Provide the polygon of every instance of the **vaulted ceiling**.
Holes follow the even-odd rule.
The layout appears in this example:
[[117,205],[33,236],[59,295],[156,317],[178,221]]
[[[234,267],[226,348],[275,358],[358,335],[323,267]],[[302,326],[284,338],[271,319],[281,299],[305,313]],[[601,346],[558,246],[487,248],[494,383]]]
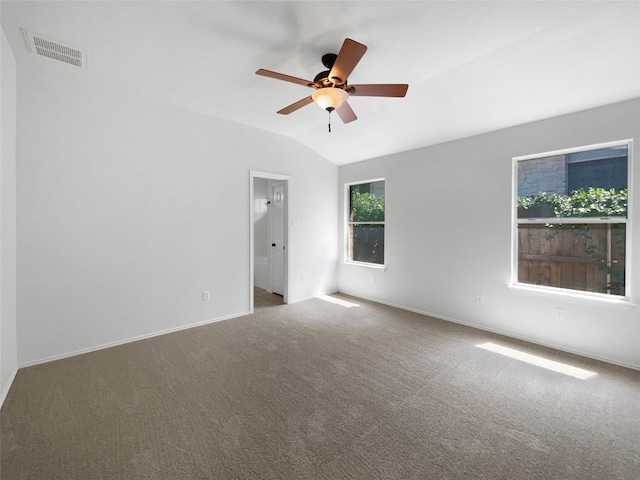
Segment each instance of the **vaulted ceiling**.
[[[1,1],[2,25],[15,53],[19,71],[37,63],[46,64],[46,75],[58,75],[61,69],[75,69],[89,81],[130,90],[148,98],[279,134],[295,139],[338,165],[408,150],[640,96],[640,1],[547,1],[403,2],[221,1],[63,2]],[[320,60],[324,53],[337,53],[346,36],[366,45],[368,50],[351,75],[348,83],[409,83],[406,98],[352,97],[349,101],[359,120],[343,125],[336,114],[332,120],[332,133],[327,132],[328,113],[311,104],[287,116],[275,114],[278,110],[312,93],[307,87],[255,75],[256,69],[263,68],[311,80],[324,68]],[[87,70],[28,53],[20,27],[88,50]]]

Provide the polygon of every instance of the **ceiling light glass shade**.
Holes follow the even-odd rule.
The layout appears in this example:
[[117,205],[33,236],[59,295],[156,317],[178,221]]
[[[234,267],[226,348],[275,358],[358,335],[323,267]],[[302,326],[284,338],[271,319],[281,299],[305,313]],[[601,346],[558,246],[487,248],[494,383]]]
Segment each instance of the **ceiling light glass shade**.
[[346,101],[349,96],[343,89],[332,87],[327,87],[316,90],[312,95],[312,99],[324,110],[331,109],[337,109]]

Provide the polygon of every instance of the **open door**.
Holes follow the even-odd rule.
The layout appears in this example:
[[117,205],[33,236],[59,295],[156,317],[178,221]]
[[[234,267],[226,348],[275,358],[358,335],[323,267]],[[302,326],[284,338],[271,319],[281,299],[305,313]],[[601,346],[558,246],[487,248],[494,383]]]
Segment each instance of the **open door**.
[[[267,291],[281,295],[283,303],[289,303],[289,272],[290,231],[288,227],[291,223],[291,208],[289,196],[290,186],[290,177],[284,175],[250,171],[250,261],[249,294],[250,312],[254,312],[254,290],[256,269],[267,268],[268,285],[264,286]],[[260,200],[261,193],[256,194],[253,183],[264,184],[261,179],[266,179],[268,183],[269,200],[268,207],[268,236],[269,242],[267,259],[259,258],[256,266],[256,243],[255,221],[264,214],[255,210],[265,203]],[[268,264],[263,266],[264,260]],[[258,241],[262,241],[261,237]]]
[[271,292],[280,295],[284,295],[285,263],[286,242],[285,233],[285,186],[283,182],[271,183],[271,201],[269,211],[269,215],[271,227],[271,263],[270,261]]

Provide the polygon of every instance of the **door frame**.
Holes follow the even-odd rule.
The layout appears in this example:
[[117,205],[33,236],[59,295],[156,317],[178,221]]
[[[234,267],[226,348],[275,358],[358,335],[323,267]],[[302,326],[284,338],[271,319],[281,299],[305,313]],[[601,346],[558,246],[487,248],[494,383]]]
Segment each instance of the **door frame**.
[[290,253],[292,245],[291,236],[291,230],[290,226],[292,222],[291,217],[292,208],[291,193],[291,176],[285,175],[251,170],[249,173],[249,190],[250,248],[249,256],[250,260],[249,291],[249,300],[250,312],[254,313],[254,285],[255,281],[254,276],[254,241],[254,178],[262,178],[268,180],[283,182],[285,199],[284,208],[284,237],[286,240],[284,257],[283,303],[288,304],[290,296],[289,294],[290,264]]

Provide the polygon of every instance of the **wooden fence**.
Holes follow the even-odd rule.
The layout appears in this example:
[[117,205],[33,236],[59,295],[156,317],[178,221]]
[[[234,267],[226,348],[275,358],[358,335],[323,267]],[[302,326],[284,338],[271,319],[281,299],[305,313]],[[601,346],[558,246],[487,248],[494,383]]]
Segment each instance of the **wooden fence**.
[[624,295],[625,239],[625,224],[570,224],[547,226],[539,224],[520,224],[518,230],[518,282],[524,283],[619,295]]

